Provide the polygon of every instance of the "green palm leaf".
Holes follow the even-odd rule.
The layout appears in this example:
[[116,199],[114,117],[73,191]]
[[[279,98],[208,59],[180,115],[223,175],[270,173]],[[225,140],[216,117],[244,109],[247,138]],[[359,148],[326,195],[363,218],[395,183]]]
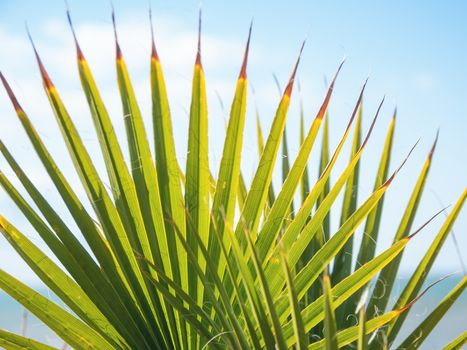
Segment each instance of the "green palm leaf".
[[[407,235],[410,231],[418,208],[430,167],[432,163],[432,159],[436,146],[438,138],[438,134],[420,173],[412,193],[404,213],[394,238],[394,242]],[[379,279],[380,283],[376,283],[374,288],[372,297],[367,308],[367,312],[371,313],[377,310],[382,310],[386,309],[389,298],[399,267],[401,258],[398,258],[381,272]]]
[[463,292],[467,285],[467,277],[464,277],[456,286],[438,305],[420,324],[400,345],[401,348],[412,349],[416,349],[420,346],[436,325]]
[[55,348],[28,338],[11,333],[0,329],[0,346],[4,347],[7,350],[20,350],[24,349],[37,350],[56,350]]
[[[116,81],[121,101],[125,135],[120,141],[91,70],[79,45],[67,11],[76,50],[79,77],[98,139],[105,171],[92,156],[97,150],[86,147],[75,124],[36,49],[32,44],[46,94],[67,149],[87,198],[80,198],[61,169],[61,160],[52,156],[2,74],[0,78],[23,128],[61,200],[57,204],[37,182],[36,177],[24,171],[22,161],[0,140],[0,151],[9,170],[0,169],[0,186],[33,229],[33,240],[0,213],[0,231],[20,257],[59,300],[60,304],[42,295],[1,269],[0,288],[26,308],[69,346],[78,349],[220,349],[335,349],[356,345],[360,350],[377,347],[370,334],[383,334],[390,346],[401,331],[408,309],[427,291],[419,292],[467,197],[465,189],[391,311],[373,316],[374,308],[386,309],[405,247],[438,213],[414,233],[409,235],[420,201],[431,164],[436,141],[421,171],[391,246],[375,255],[385,195],[404,162],[388,177],[394,134],[395,117],[391,121],[381,155],[373,191],[360,204],[357,198],[359,174],[366,165],[361,159],[373,130],[383,102],[379,105],[366,135],[362,137],[362,98],[367,83],[362,88],[343,134],[331,155],[329,151],[334,129],[330,128],[327,115],[341,63],[307,131],[301,93],[299,103],[300,147],[294,159],[288,143],[294,132],[286,122],[303,45],[280,101],[268,134],[263,135],[257,107],[256,120],[259,163],[251,180],[242,176],[242,148],[249,122],[247,66],[251,35],[251,25],[232,101],[218,174],[211,174],[208,145],[208,86],[201,61],[201,15],[198,30],[198,47],[193,75],[188,127],[186,164],[180,165],[175,151],[175,138],[165,82],[151,24],[150,80],[153,135],[148,135],[142,112],[118,38],[114,10],[111,11],[116,47]],[[465,277],[402,343],[403,347],[418,347],[465,289]],[[38,341],[0,330],[0,347],[8,349],[54,349]],[[353,235],[365,220],[365,233],[355,267],[352,271]],[[341,169],[338,162],[355,120],[355,127],[350,156]],[[387,292],[381,299],[375,298],[382,284],[378,282],[365,309],[369,283],[379,274],[378,281],[385,281]],[[343,202],[339,227],[331,227],[330,222],[341,197]],[[282,184],[275,192],[272,185],[275,168],[282,169]],[[464,333],[445,347],[456,350],[466,342]],[[358,325],[348,324],[359,300]],[[318,179],[312,183],[308,173],[309,168],[318,170]],[[316,151],[315,140],[323,123],[322,141]],[[149,137],[154,137],[154,155],[151,149]],[[282,155],[281,166],[276,163],[280,151]],[[313,151],[320,159],[315,165]]]
[[[467,189],[465,189],[455,205],[453,209],[446,219],[443,225],[421,261],[395,304],[397,308],[404,304],[409,300],[413,299],[420,290],[429,273],[439,251],[451,230],[453,224],[460,212],[467,198]],[[391,324],[388,336],[389,340],[394,340],[395,336],[402,325],[406,317],[404,314],[392,321]]]

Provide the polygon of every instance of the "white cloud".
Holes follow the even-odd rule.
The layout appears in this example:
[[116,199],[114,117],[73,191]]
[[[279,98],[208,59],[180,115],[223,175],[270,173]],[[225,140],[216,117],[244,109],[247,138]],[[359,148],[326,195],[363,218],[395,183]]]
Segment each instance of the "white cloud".
[[414,78],[414,83],[417,88],[418,89],[422,91],[428,92],[433,90],[436,86],[436,79],[434,75],[430,73],[426,72],[419,72]]

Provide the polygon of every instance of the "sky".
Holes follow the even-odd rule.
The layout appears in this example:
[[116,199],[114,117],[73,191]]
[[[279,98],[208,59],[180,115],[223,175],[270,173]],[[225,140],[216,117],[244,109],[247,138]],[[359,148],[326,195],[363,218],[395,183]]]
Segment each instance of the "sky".
[[[370,77],[363,103],[363,127],[366,131],[383,96],[385,101],[369,145],[362,158],[358,200],[360,204],[371,194],[384,139],[393,111],[397,107],[396,133],[390,169],[395,169],[418,139],[418,145],[386,195],[378,251],[389,247],[419,173],[439,128],[440,135],[431,170],[414,224],[412,232],[445,205],[453,206],[467,185],[467,53],[465,16],[467,3],[460,1],[443,2],[429,1],[362,1],[348,2],[326,1],[247,1],[225,2],[204,0],[202,4],[202,60],[206,75],[209,114],[210,162],[215,174],[220,159],[225,127],[250,23],[254,19],[250,60],[248,65],[249,89],[242,170],[247,179],[251,179],[258,161],[256,146],[255,103],[265,134],[271,124],[279,99],[279,93],[273,78],[274,73],[283,89],[291,71],[302,41],[307,39],[298,73],[301,91],[294,89],[287,125],[291,162],[298,149],[299,94],[302,98],[307,128],[315,116],[325,94],[326,82],[335,72],[342,59],[346,58],[329,107],[332,151],[344,130],[364,80]],[[79,196],[85,200],[86,196],[79,182],[42,88],[39,74],[25,30],[26,22],[48,70],[75,122],[86,145],[94,150],[91,155],[101,173],[105,171],[87,106],[78,79],[72,36],[66,21],[64,2],[59,0],[27,1],[0,0],[0,67],[41,136]],[[166,77],[179,161],[185,164],[191,81],[195,57],[199,1],[152,1],[156,42]],[[79,41],[94,73],[122,144],[125,150],[123,117],[118,94],[114,61],[115,51],[110,16],[110,1],[68,1]],[[147,131],[151,134],[149,75],[150,35],[147,0],[115,1],[118,35],[144,117]],[[4,92],[0,91],[1,128],[0,137],[33,180],[73,229],[73,223],[35,154]],[[402,264],[403,273],[407,274],[414,270],[444,221],[442,214],[426,228],[407,247]],[[2,237],[0,243],[0,267],[30,284],[39,284],[37,279]],[[43,249],[47,251],[30,225],[4,193],[0,191],[0,212]],[[461,265],[453,241],[450,236],[440,253],[433,269],[434,275],[461,271]],[[453,228],[465,262],[467,242],[467,210],[463,210]],[[348,142],[331,177],[334,182],[348,160],[350,147]],[[317,178],[318,141],[310,158],[309,169],[312,182]],[[331,217],[333,230],[337,230],[341,197]],[[14,184],[18,183],[2,157],[0,167]],[[280,171],[273,180],[277,193],[280,183]],[[362,233],[361,227],[356,234],[357,243]]]

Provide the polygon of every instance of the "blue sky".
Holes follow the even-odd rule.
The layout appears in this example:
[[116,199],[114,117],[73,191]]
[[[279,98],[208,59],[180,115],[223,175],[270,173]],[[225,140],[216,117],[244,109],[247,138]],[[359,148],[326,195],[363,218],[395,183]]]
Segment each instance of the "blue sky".
[[[256,100],[265,132],[271,123],[278,100],[278,92],[271,74],[276,74],[282,86],[288,77],[302,41],[308,38],[298,73],[308,126],[316,113],[325,91],[325,79],[333,75],[343,57],[347,58],[330,105],[331,148],[335,147],[348,119],[364,79],[370,77],[364,100],[364,126],[366,130],[381,98],[385,95],[386,100],[369,148],[362,158],[359,202],[371,194],[379,156],[393,109],[398,108],[395,142],[391,168],[395,168],[416,141],[420,141],[408,163],[399,175],[386,197],[379,250],[387,246],[392,239],[414,183],[439,127],[440,137],[433,165],[413,228],[418,227],[443,205],[453,205],[467,185],[467,54],[465,13],[467,6],[466,2],[406,1],[371,2],[303,1],[243,1],[229,2],[203,1],[203,36],[202,51],[208,89],[210,133],[210,156],[213,169],[218,167],[226,112],[219,106],[218,95],[228,111],[250,21],[254,18],[251,57],[248,73],[255,95],[250,91],[245,139],[243,173],[250,178],[257,163],[253,101]],[[47,0],[41,2],[0,0],[0,66],[47,144],[80,195],[85,198],[46,101],[24,27],[26,20],[53,79],[72,113],[87,145],[94,148],[98,145],[76,72],[71,34],[67,26],[63,1]],[[158,48],[167,78],[180,162],[184,164],[192,68],[195,56],[198,1],[152,1]],[[109,1],[69,1],[80,42],[95,74],[119,135],[125,135],[116,84]],[[150,132],[150,105],[148,76],[149,32],[146,0],[133,1],[114,1],[121,43]],[[4,93],[0,92],[0,105],[3,121],[0,136],[65,218],[67,214],[35,155]],[[441,216],[422,232],[407,249],[403,262],[406,273],[413,270],[443,223]],[[0,239],[1,267],[31,281],[36,281],[5,241]],[[435,271],[439,273],[460,271],[459,260],[450,237],[437,260]],[[1,212],[36,242],[41,242],[5,195],[0,193]],[[295,89],[287,129],[292,154],[298,150],[298,95]],[[467,247],[467,211],[463,211],[454,227],[461,249]],[[333,175],[334,181],[348,158],[348,146]],[[316,178],[317,147],[311,158],[310,174]],[[13,179],[11,172],[1,158],[0,166]],[[333,227],[337,229],[338,211],[333,214]],[[92,152],[96,162],[101,162],[99,152]],[[278,176],[274,180],[277,188],[280,180]]]

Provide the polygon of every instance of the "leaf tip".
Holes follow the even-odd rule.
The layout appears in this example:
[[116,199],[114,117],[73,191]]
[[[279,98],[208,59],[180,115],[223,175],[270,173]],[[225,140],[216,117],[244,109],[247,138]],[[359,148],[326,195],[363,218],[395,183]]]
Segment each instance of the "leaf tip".
[[414,232],[408,236],[407,237],[408,240],[412,239],[414,237],[424,228],[433,220],[440,214],[446,210],[449,206],[449,205],[440,210],[436,213],[430,218],[421,226]]
[[294,82],[296,74],[301,57],[306,41],[307,40],[304,40],[301,47],[295,64],[290,78],[288,83],[285,89],[284,94],[286,96],[290,97],[292,92]]
[[[328,105],[331,98],[332,93],[333,93],[335,82],[340,72],[345,61],[345,59],[343,59],[338,68],[328,88],[325,99],[316,117],[317,120],[321,120],[325,117]],[[298,81],[298,86],[300,97],[300,104],[302,104],[300,89],[300,84]]]
[[156,47],[155,42],[154,30],[153,23],[152,10],[150,5],[149,7],[149,17],[151,36],[151,59],[152,59],[158,62],[160,61],[159,58]]
[[444,280],[452,276],[454,274],[449,274],[439,279],[428,286],[417,296],[405,306],[395,311],[399,313],[399,314],[404,312],[414,305],[417,301],[433,287]]
[[28,27],[26,23],[26,29],[28,37],[33,49],[40,72],[43,82],[44,85],[47,90],[49,90],[54,87],[52,82],[45,68],[39,55],[35,45]]
[[114,38],[116,47],[116,56],[117,60],[122,60],[123,58],[121,49],[119,44],[116,26],[116,20],[115,11],[112,1],[111,4],[111,17],[113,29]]
[[[365,138],[361,146],[361,150],[364,146],[365,147],[369,140],[371,134],[373,130],[378,117],[381,109],[383,105],[385,98],[385,96],[384,95],[378,107],[375,115],[373,119],[369,129]],[[360,107],[361,105],[361,100],[360,102]]]
[[81,49],[77,39],[76,31],[75,31],[71,17],[71,13],[67,2],[66,5],[66,14],[69,26],[71,30],[76,49],[77,55],[78,60],[82,61],[84,60],[84,56]]
[[245,51],[243,61],[241,69],[239,76],[239,79],[245,79],[247,78],[247,74],[246,71],[248,58],[249,52],[250,42],[252,30],[253,23],[253,19],[252,19],[250,24],[248,36]]
[[414,145],[409,152],[406,157],[401,164],[393,173],[382,185],[381,187],[388,187],[392,182],[399,171],[400,171],[407,161],[420,140],[417,140],[417,141]]
[[23,111],[23,110],[17,99],[14,94],[9,84],[1,71],[0,72],[0,80],[1,80],[8,95],[14,107],[15,111],[20,112],[18,111]]
[[436,148],[439,136],[439,127],[438,129],[435,138],[435,139],[429,153],[428,158],[431,163],[432,158]]
[[200,7],[199,11],[198,26],[198,36],[197,53],[196,57],[195,66],[200,66],[198,67],[202,68],[201,59],[201,37],[202,19],[202,10]]

